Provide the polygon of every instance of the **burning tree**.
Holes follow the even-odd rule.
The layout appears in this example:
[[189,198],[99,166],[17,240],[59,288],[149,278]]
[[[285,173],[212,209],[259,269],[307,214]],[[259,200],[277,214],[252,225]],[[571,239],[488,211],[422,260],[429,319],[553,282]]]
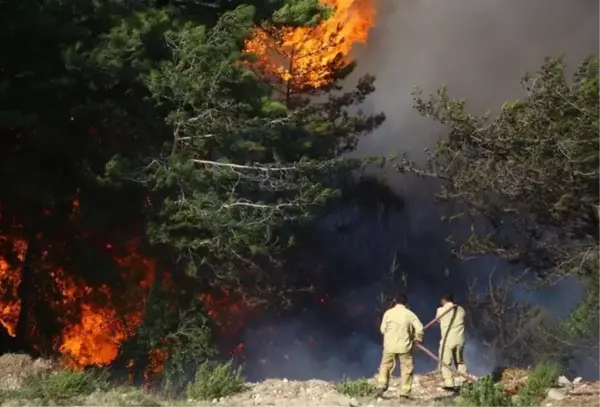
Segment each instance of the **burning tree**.
[[331,174],[356,164],[339,158],[340,153],[352,148],[360,135],[369,131],[381,122],[382,116],[349,116],[344,112],[347,107],[361,102],[373,89],[373,78],[363,78],[354,92],[332,97],[326,103],[316,103],[294,110],[268,99],[269,88],[251,77],[239,63],[239,52],[236,43],[227,39],[245,37],[252,24],[252,9],[242,7],[224,15],[217,26],[208,32],[202,27],[191,27],[167,37],[175,58],[148,77],[148,85],[156,100],[170,107],[169,122],[173,128],[173,139],[162,157],[148,160],[145,171],[140,174],[140,180],[159,193],[167,195],[149,229],[154,242],[175,246],[190,270],[202,280],[245,294],[265,288],[261,272],[267,264],[274,265],[283,250],[294,241],[293,227],[311,219],[314,213],[337,194],[330,182]]
[[[66,9],[60,0],[40,3],[30,1],[1,3],[0,36],[12,45],[18,38],[27,39],[27,47],[9,47],[0,57],[0,155],[0,206],[0,321],[12,346],[45,353],[59,353],[74,367],[116,364],[143,369],[148,365],[147,377],[160,370],[167,356],[188,354],[180,366],[212,355],[214,334],[230,335],[244,326],[239,322],[255,311],[257,302],[281,299],[312,277],[281,273],[282,256],[294,243],[297,229],[308,224],[338,194],[335,177],[362,164],[342,159],[340,154],[354,147],[358,138],[377,126],[384,117],[346,113],[374,90],[372,77],[361,78],[356,89],[343,95],[332,94],[326,102],[285,105],[272,97],[271,83],[258,80],[242,63],[244,43],[253,28],[253,8],[243,6],[221,15],[207,5],[200,20],[136,2],[80,2]],[[326,64],[295,62],[298,68],[314,66],[324,80],[305,74],[309,87],[294,81],[290,97],[334,83],[354,41],[351,7],[335,1],[336,15],[347,14],[338,29],[325,22],[307,29],[315,35],[331,31],[330,41],[318,50]],[[281,22],[295,20],[298,2],[289,2],[277,15]],[[324,11],[314,0],[307,10]],[[214,2],[222,10],[231,2]]]
[[329,8],[320,11],[319,18],[310,25],[292,26],[280,23],[266,23],[254,29],[251,38],[246,41],[244,52],[255,55],[257,59],[249,64],[261,77],[285,102],[288,107],[297,102],[298,97],[319,89],[328,89],[338,80],[348,73],[351,66],[350,53],[355,43],[365,43],[370,29],[374,24],[375,11],[371,0],[325,0],[322,5]]

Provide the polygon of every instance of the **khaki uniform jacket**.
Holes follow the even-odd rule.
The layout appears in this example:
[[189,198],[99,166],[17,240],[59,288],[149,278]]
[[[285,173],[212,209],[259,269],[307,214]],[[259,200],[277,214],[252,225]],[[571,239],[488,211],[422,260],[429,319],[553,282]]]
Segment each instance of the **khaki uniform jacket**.
[[384,313],[381,325],[380,330],[383,335],[383,347],[385,352],[402,354],[410,352],[412,349],[414,339],[415,340],[421,341],[423,337],[423,326],[421,322],[413,312],[403,305],[397,303],[393,308],[389,309]]
[[[461,306],[457,306],[455,309],[450,311],[443,316],[439,321],[441,333],[441,340],[440,345],[443,347],[452,347],[465,344],[465,330],[464,326],[465,320],[465,311]],[[443,306],[438,308],[436,314],[436,318],[450,308],[454,306],[450,301]]]

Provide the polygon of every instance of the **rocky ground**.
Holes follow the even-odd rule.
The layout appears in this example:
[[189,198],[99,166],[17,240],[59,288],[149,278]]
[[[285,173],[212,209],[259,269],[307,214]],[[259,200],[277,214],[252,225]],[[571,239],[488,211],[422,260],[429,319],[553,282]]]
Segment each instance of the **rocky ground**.
[[[49,405],[112,406],[122,405],[165,406],[169,405],[192,406],[208,405],[217,407],[236,406],[371,406],[375,407],[408,406],[436,406],[453,405],[457,401],[455,396],[441,389],[439,375],[434,373],[415,376],[412,399],[408,400],[399,398],[399,378],[393,378],[389,389],[382,398],[367,397],[353,398],[338,392],[334,383],[319,380],[297,381],[282,379],[271,379],[256,383],[249,383],[246,391],[229,397],[207,401],[185,400],[167,400],[149,391],[137,388],[127,387],[116,388],[105,392],[97,392],[82,398],[77,398],[61,402],[45,403]],[[575,377],[572,381],[562,376],[557,387],[549,390],[546,399],[540,404],[545,407],[562,406],[600,406],[600,382],[588,382]],[[0,359],[0,391],[19,389],[24,378],[28,375],[56,370],[57,366],[46,360],[39,359],[34,360],[24,355],[2,355]],[[506,369],[498,373],[498,378],[507,393],[515,394],[517,388],[527,379],[528,371],[521,369]],[[40,405],[34,400],[17,400],[4,398],[0,400],[1,406],[18,405]]]

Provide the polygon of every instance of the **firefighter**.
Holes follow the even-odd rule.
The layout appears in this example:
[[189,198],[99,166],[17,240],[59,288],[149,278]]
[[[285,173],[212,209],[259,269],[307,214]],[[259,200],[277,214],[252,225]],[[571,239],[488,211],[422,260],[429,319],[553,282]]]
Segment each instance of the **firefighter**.
[[413,378],[413,359],[412,352],[413,344],[422,342],[423,335],[423,326],[420,320],[412,311],[407,308],[407,298],[405,294],[399,294],[396,298],[396,304],[384,313],[380,329],[383,336],[383,346],[382,359],[379,371],[378,384],[378,392],[377,396],[381,396],[387,390],[389,383],[390,375],[395,365],[395,358],[398,357],[400,365],[401,375],[401,384],[400,395],[407,398],[410,396]]
[[[439,358],[445,364],[450,366],[454,365],[460,373],[467,374],[467,368],[463,357],[465,342],[464,325],[465,315],[465,311],[462,306],[454,305],[452,294],[444,294],[441,298],[441,307],[437,308],[436,318],[450,309],[452,309],[439,319],[441,333],[441,337],[439,351]],[[441,372],[444,383],[443,388],[446,390],[455,390],[455,384],[453,374],[451,370],[442,364],[441,368]]]

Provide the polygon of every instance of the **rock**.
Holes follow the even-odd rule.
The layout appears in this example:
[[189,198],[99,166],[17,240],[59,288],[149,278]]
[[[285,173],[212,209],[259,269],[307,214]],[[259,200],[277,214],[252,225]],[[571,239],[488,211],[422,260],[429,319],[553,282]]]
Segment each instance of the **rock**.
[[566,395],[563,391],[556,389],[550,389],[547,394],[547,396],[549,399],[556,400],[561,400],[565,398],[567,396]]
[[570,386],[571,384],[571,382],[564,376],[560,376],[557,380],[558,384],[562,387]]
[[217,403],[218,401],[217,397],[216,399],[215,397],[212,401],[213,403]]
[[285,377],[283,380],[283,383],[287,383],[288,381],[287,377],[286,379]]
[[581,382],[582,380],[582,378],[580,377],[578,377],[573,380],[573,384],[577,384]]
[[359,405],[358,401],[354,398],[351,398],[349,401],[349,406],[352,407],[358,407]]
[[384,399],[382,397],[378,397],[376,401],[379,402],[380,402]]

